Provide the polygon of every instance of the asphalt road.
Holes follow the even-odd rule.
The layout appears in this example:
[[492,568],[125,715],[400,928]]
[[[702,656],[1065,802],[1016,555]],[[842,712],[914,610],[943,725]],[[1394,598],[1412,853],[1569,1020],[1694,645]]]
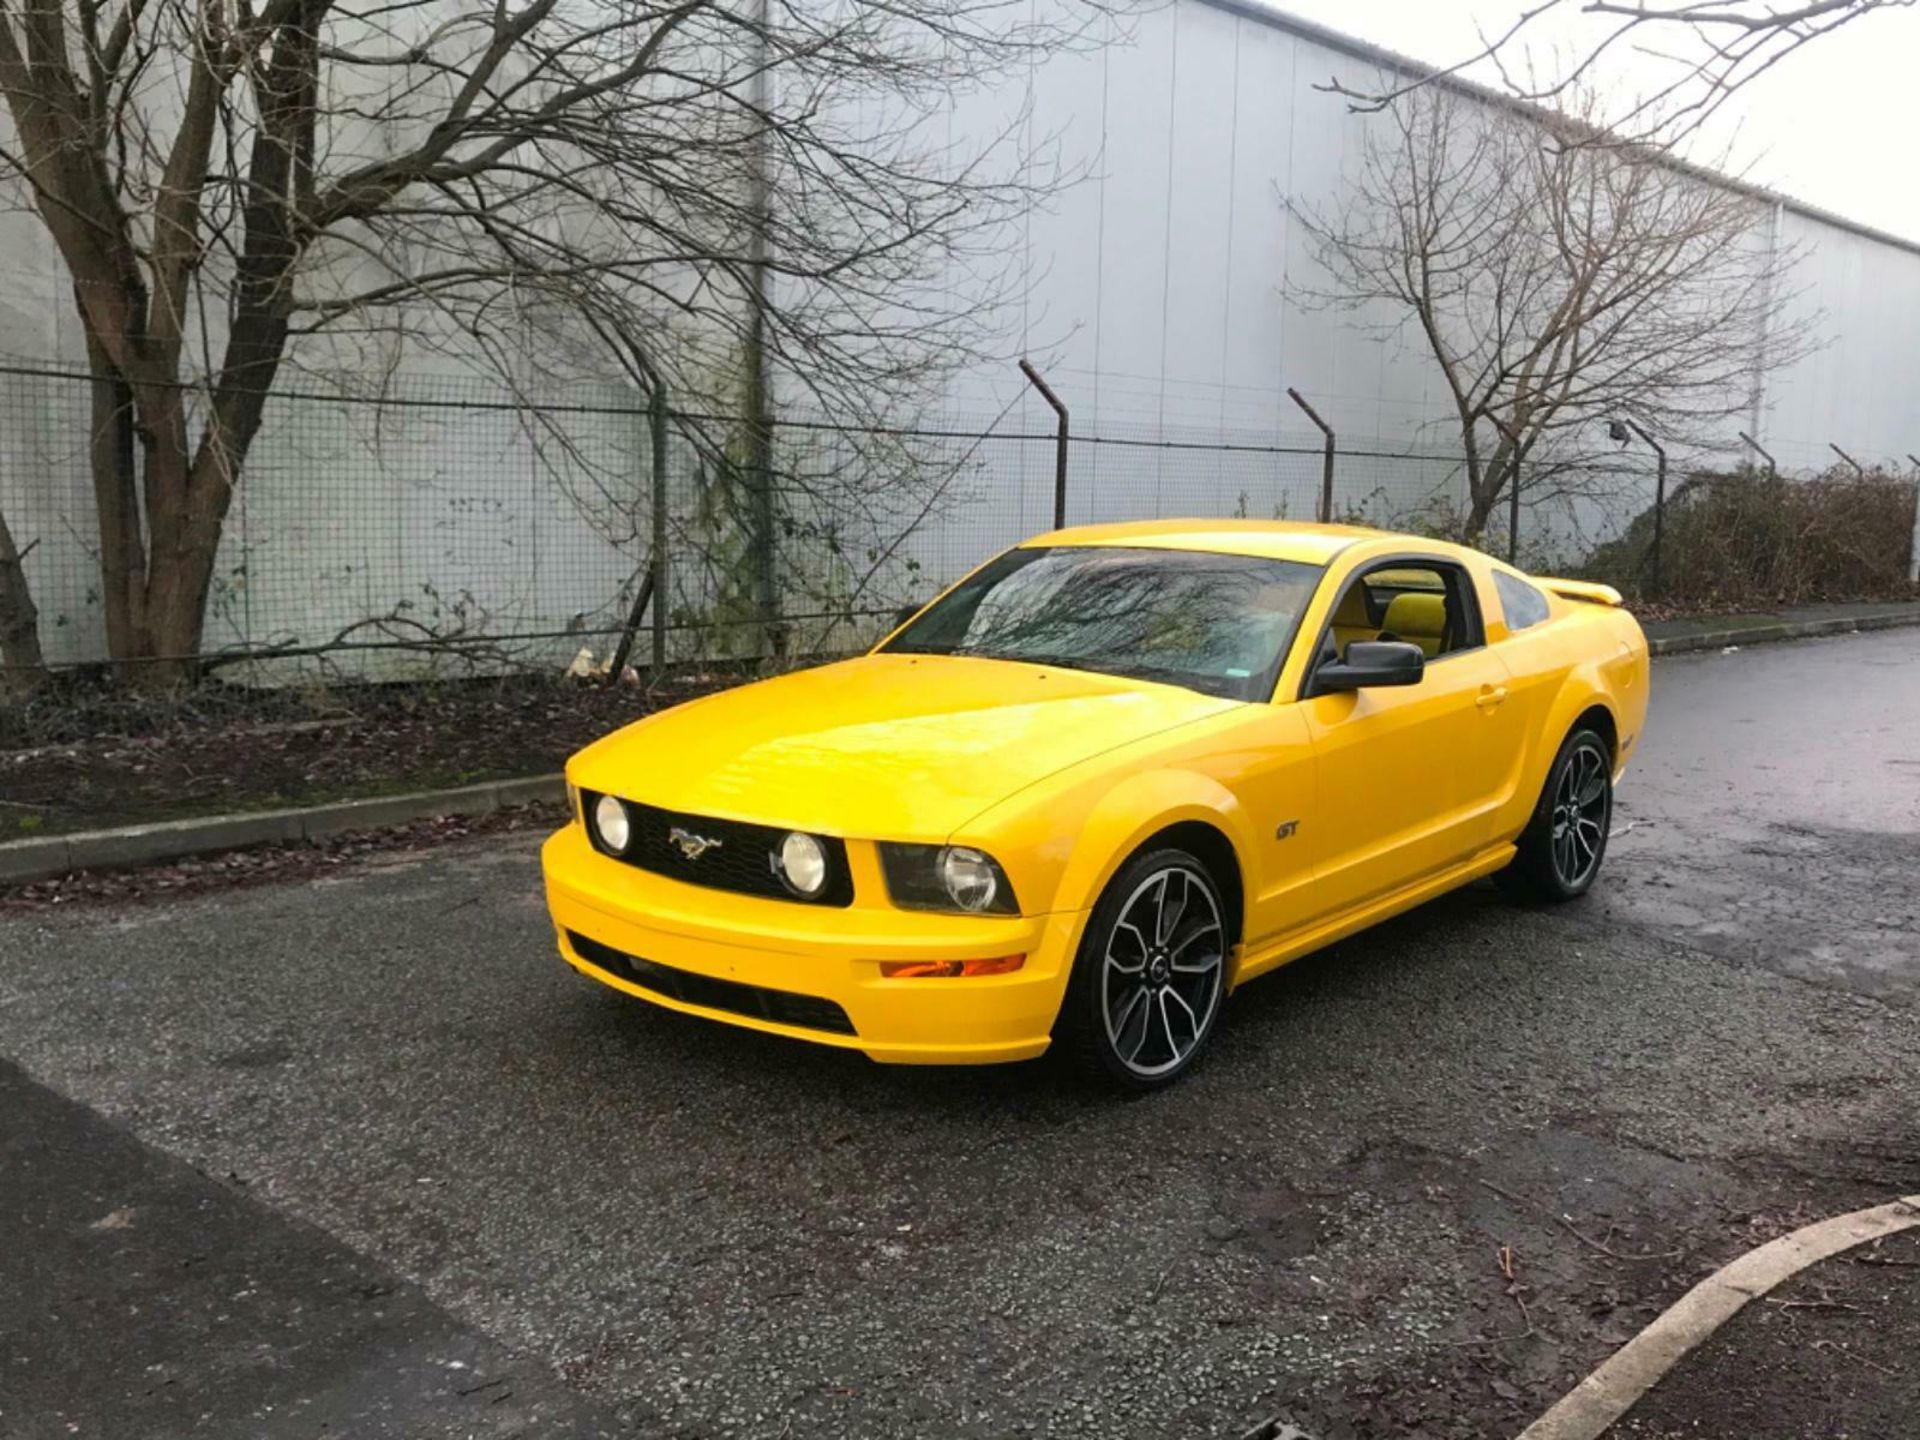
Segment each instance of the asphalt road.
[[1741,649],[1732,655],[1684,655],[1659,663],[1648,745],[1623,787],[1613,858],[1621,861],[1597,907],[1733,958],[1875,995],[1920,1001],[1920,628],[1847,638]]
[[1509,1434],[1707,1269],[1787,1225],[1920,1188],[1920,629],[1658,662],[1649,737],[1622,793],[1608,870],[1589,901],[1549,912],[1516,909],[1477,887],[1286,969],[1235,998],[1208,1062],[1173,1092],[1128,1103],[1078,1089],[1047,1068],[911,1072],[673,1017],[581,982],[553,956],[528,837],[371,862],[322,881],[0,920],[0,1052],[23,1070],[0,1085],[0,1437],[57,1435],[1238,1436],[1282,1414],[1317,1436]]

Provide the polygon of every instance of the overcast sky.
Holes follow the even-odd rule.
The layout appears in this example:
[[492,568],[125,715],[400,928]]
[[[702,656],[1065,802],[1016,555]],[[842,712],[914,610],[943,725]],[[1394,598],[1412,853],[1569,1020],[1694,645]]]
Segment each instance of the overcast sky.
[[[1712,147],[1735,143],[1752,179],[1844,216],[1920,241],[1920,130],[1914,118],[1920,98],[1920,7],[1871,14],[1809,45],[1756,81],[1737,97],[1728,124],[1702,142]],[[1501,32],[1525,6],[1521,0],[1277,0],[1276,8],[1426,62],[1452,64],[1480,49],[1479,31]],[[1578,0],[1567,0],[1563,13],[1549,16],[1529,33],[1544,65],[1558,53],[1585,53],[1606,30],[1601,19],[1579,15]],[[1620,52],[1607,78],[1615,87],[1652,88],[1669,62],[1646,52]],[[1652,46],[1652,31],[1640,44]]]

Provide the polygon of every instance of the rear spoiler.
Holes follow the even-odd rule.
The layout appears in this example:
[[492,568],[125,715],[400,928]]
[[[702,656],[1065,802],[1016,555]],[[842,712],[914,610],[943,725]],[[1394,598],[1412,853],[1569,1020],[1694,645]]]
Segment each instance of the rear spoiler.
[[1617,608],[1623,604],[1623,598],[1620,592],[1611,586],[1599,583],[1543,577],[1536,577],[1538,583],[1553,593],[1567,599]]

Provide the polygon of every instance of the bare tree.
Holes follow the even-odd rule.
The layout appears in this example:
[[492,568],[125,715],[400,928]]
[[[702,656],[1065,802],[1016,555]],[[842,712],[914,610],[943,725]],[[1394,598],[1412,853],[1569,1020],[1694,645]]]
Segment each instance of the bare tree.
[[[191,676],[226,515],[282,365],[320,366],[363,345],[387,358],[433,348],[486,357],[519,378],[563,362],[566,346],[530,358],[528,341],[562,329],[574,346],[618,336],[616,365],[687,398],[764,416],[769,373],[824,413],[872,418],[979,353],[1008,284],[1002,226],[1060,177],[1007,148],[1023,117],[970,151],[951,147],[940,122],[958,99],[1079,38],[1100,12],[1094,0],[1041,8],[1004,0],[503,0],[0,0],[0,85],[12,131],[0,136],[0,172],[43,222],[69,275],[93,379],[91,455],[109,653],[157,685]],[[0,544],[0,632],[10,669],[37,668],[30,598],[10,544]],[[585,311],[594,323],[570,328],[554,317]]]
[[1433,87],[1407,94],[1373,123],[1353,191],[1335,216],[1296,208],[1331,283],[1309,300],[1344,308],[1381,335],[1412,336],[1439,373],[1467,478],[1466,535],[1478,537],[1513,486],[1543,496],[1605,489],[1603,419],[1630,419],[1674,443],[1698,442],[1750,405],[1757,377],[1806,353],[1806,327],[1779,323],[1791,255],[1776,253],[1764,225],[1765,210],[1747,195],[1677,166],[1657,151],[1635,146],[1564,143],[1592,129],[1584,116],[1559,117]]
[[4,516],[0,513],[0,691],[23,692],[32,688],[44,673],[44,661],[38,637],[37,611],[25,576],[24,555],[16,544]]
[[[1378,110],[1433,82],[1491,62],[1514,97],[1535,102],[1558,101],[1587,87],[1608,57],[1644,41],[1670,63],[1665,77],[1611,118],[1611,133],[1675,142],[1703,124],[1743,87],[1810,43],[1875,12],[1911,7],[1917,0],[1814,0],[1784,5],[1765,0],[1535,0],[1502,29],[1483,36],[1483,46],[1453,65],[1374,86],[1351,86],[1337,78],[1323,88],[1348,96],[1359,110]],[[1552,77],[1545,80],[1506,59],[1550,16],[1574,11],[1597,18],[1598,36]]]

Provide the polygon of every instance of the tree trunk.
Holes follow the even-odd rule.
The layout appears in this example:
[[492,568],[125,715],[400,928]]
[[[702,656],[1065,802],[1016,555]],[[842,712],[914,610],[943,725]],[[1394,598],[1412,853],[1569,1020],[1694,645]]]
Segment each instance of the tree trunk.
[[201,544],[175,553],[168,564],[156,566],[147,597],[149,655],[132,678],[139,688],[149,692],[164,692],[193,682],[198,673],[204,628],[205,609],[218,546],[217,533],[210,545]]
[[167,397],[166,414],[153,416],[143,436],[145,477],[150,517],[146,575],[140,603],[142,623],[137,634],[137,648],[127,653],[127,680],[142,691],[162,693],[193,682],[202,640],[205,597],[209,588],[219,539],[218,521],[210,528],[194,513],[198,507],[186,445],[184,409],[177,393]]
[[45,667],[37,630],[37,611],[31,597],[22,561],[3,513],[0,513],[0,664],[0,687],[13,694],[23,694],[35,688],[45,677]]
[[140,667],[142,689],[165,691],[196,680],[203,643],[207,602],[215,570],[232,481],[226,474],[211,480],[202,474],[219,420],[209,421],[209,437],[202,439],[200,457],[187,474],[184,503],[171,515],[164,534],[155,533],[146,596],[147,662]]
[[1505,488],[1496,480],[1492,484],[1474,487],[1470,498],[1470,506],[1463,528],[1462,540],[1470,544],[1484,539],[1494,509],[1502,497]]
[[96,340],[89,336],[88,353],[92,374],[90,466],[96,506],[104,612],[109,654],[116,662],[150,653],[145,624],[146,545],[135,471],[135,413],[131,388]]
[[1478,545],[1483,542],[1494,511],[1508,495],[1508,486],[1519,484],[1520,464],[1527,447],[1514,441],[1515,429],[1497,418],[1491,417],[1501,434],[1492,454],[1479,464],[1470,463],[1468,481],[1470,505],[1461,539],[1465,543]]
[[289,328],[284,316],[259,310],[241,314],[230,337],[221,379],[209,407],[206,424],[189,462],[184,446],[185,416],[169,411],[146,445],[147,493],[170,498],[152,511],[144,611],[146,658],[134,679],[145,689],[163,691],[194,681],[198,673],[208,598],[215,573],[224,526],[243,460],[258,432],[265,405],[284,353]]
[[236,270],[234,316],[201,434],[190,447],[185,403],[178,388],[159,387],[141,398],[146,447],[149,547],[145,607],[149,659],[137,677],[145,689],[168,689],[194,680],[198,674],[206,611],[224,524],[246,455],[255,437],[290,334],[288,279],[303,243],[292,229],[292,201],[311,181],[318,75],[318,20],[326,4],[308,0],[300,16],[277,31],[270,66],[259,82],[261,124],[249,158],[242,221],[243,243]]

